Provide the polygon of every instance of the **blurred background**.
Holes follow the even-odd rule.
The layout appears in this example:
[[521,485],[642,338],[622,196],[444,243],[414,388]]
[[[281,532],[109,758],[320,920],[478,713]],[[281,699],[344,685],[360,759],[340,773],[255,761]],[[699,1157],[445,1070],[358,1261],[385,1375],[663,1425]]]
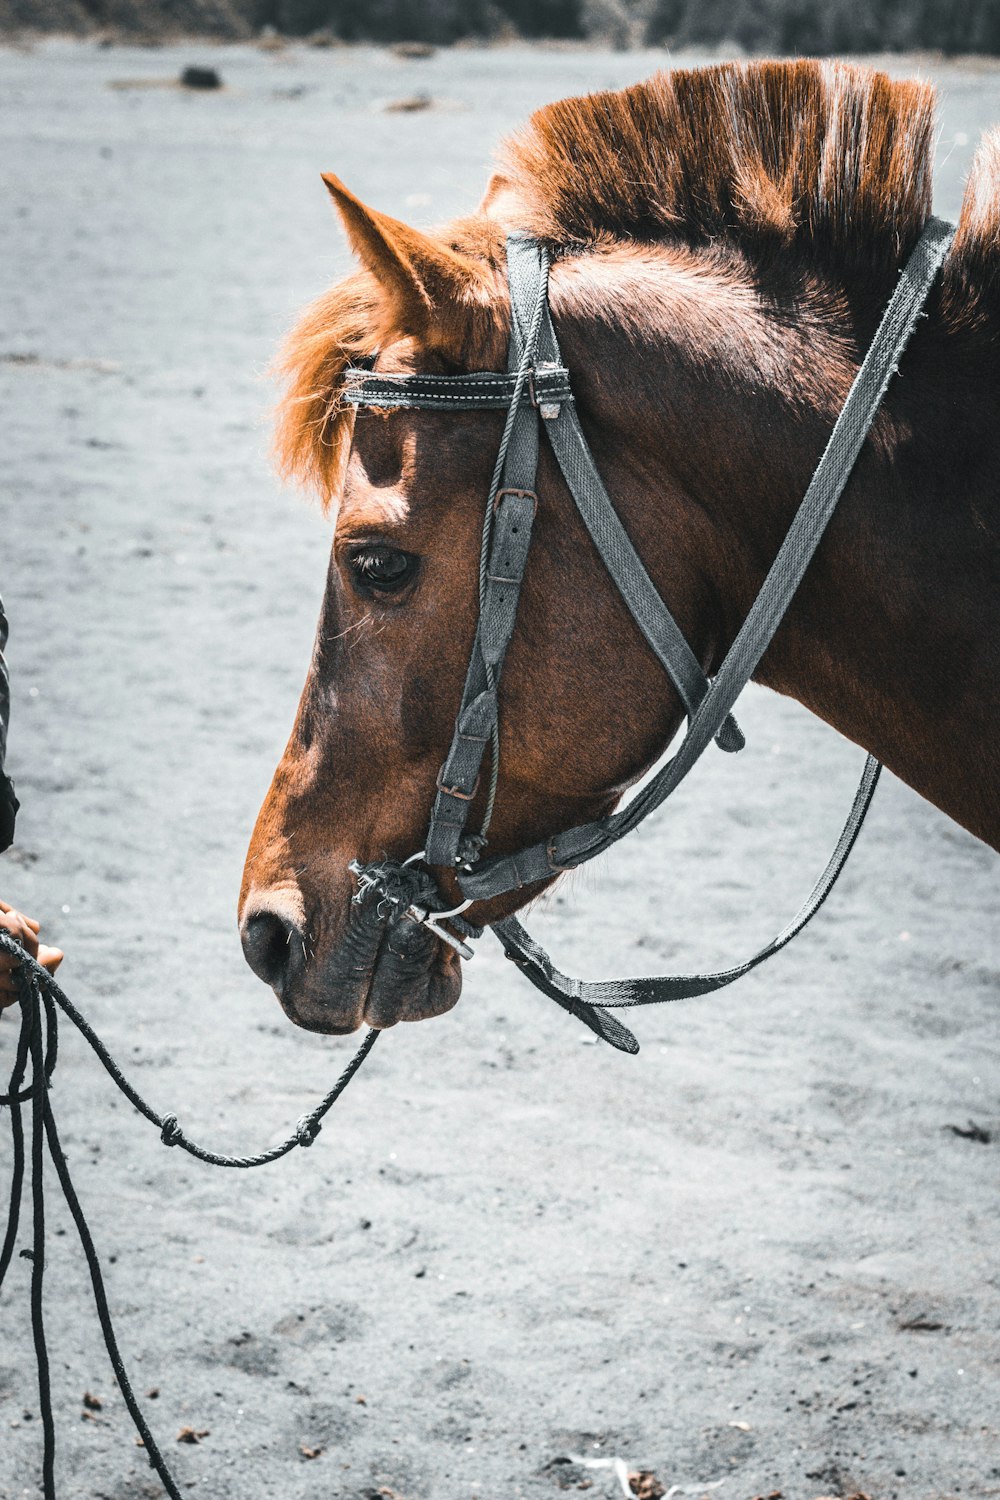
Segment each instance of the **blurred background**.
[[329,45],[351,41],[420,42],[437,45],[492,40],[537,39],[587,40],[624,49],[640,46],[726,45],[749,51],[821,54],[841,52],[935,50],[946,55],[1000,52],[1000,0],[818,0],[362,0],[143,0],[0,0],[0,33],[28,29],[158,41],[179,35],[201,35],[240,41],[270,30],[276,35],[307,37]]

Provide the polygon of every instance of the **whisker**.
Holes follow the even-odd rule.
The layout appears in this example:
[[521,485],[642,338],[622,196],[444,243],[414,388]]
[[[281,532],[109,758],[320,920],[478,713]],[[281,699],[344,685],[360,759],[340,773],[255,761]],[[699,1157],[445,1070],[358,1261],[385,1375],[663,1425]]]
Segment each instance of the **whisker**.
[[372,618],[372,612],[368,611],[363,617],[344,628],[343,630],[335,634],[324,637],[324,641],[333,642],[345,639],[353,631],[357,631],[367,624]]

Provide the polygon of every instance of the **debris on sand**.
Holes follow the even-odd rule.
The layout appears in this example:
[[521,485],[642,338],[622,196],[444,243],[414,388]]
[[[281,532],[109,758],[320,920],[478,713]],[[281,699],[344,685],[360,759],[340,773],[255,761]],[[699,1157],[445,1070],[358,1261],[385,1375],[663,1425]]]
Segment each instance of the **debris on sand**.
[[666,1489],[653,1471],[641,1470],[628,1473],[627,1481],[632,1494],[640,1500],[662,1500],[666,1493]]
[[406,59],[424,59],[432,57],[436,50],[434,46],[428,43],[416,41],[401,41],[392,45],[389,50],[395,56]]
[[[918,1315],[901,1321],[897,1325],[899,1331],[916,1332],[929,1332],[944,1331],[947,1327],[942,1321],[923,1315]],[[848,1500],[853,1500],[853,1497],[848,1497]]]
[[299,1451],[302,1457],[307,1460],[314,1460],[318,1458],[323,1454],[324,1450],[323,1446],[310,1446],[304,1443],[300,1443],[299,1447]]
[[957,1137],[989,1146],[992,1140],[991,1132],[980,1126],[970,1119],[964,1128],[954,1124],[949,1124],[944,1128]]
[[100,1411],[103,1407],[103,1402],[101,1398],[88,1391],[83,1392],[82,1401],[83,1406],[89,1411]]
[[222,88],[222,78],[216,69],[203,66],[187,66],[182,71],[178,81],[182,87],[194,90],[216,90]]
[[585,1472],[585,1461],[568,1455],[560,1455],[553,1458],[543,1465],[540,1472],[543,1476],[552,1480],[557,1488],[564,1491],[589,1489],[593,1487],[593,1481],[588,1478]]
[[421,111],[431,108],[433,104],[432,97],[427,93],[422,92],[407,96],[388,102],[385,107],[386,112],[393,113],[405,113]]
[[[599,1470],[610,1470],[618,1482],[621,1494],[628,1500],[638,1496],[638,1500],[660,1500],[685,1492],[685,1487],[676,1485],[667,1490],[652,1470],[632,1470],[624,1460],[617,1456],[594,1458],[572,1454],[568,1459],[554,1459],[553,1463],[571,1464],[580,1469]],[[691,1492],[714,1489],[721,1480],[713,1484],[691,1487]],[[576,1484],[577,1488],[591,1487],[586,1483]],[[566,1484],[561,1484],[562,1489],[570,1487]]]
[[206,1429],[197,1430],[189,1426],[183,1426],[179,1431],[176,1438],[177,1443],[196,1444],[200,1443],[202,1439],[210,1435],[210,1430]]

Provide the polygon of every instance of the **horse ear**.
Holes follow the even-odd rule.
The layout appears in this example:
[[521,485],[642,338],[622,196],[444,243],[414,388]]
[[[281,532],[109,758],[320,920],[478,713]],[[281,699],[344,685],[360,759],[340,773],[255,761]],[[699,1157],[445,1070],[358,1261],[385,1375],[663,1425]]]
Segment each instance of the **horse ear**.
[[479,212],[487,217],[505,225],[514,223],[524,213],[524,204],[512,180],[501,172],[494,172],[491,176],[485,192],[479,206]]
[[409,334],[429,336],[457,305],[470,303],[483,275],[475,265],[441,243],[398,220],[367,207],[335,175],[323,173],[323,179],[335,203],[352,246],[359,259],[392,296],[394,326]]

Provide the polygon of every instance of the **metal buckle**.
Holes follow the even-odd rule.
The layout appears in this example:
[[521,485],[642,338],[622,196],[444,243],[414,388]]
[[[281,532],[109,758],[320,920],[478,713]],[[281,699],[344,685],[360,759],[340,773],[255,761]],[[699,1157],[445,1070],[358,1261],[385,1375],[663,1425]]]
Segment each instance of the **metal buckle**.
[[498,512],[503,498],[508,495],[512,495],[531,500],[534,506],[533,519],[537,515],[538,505],[538,496],[533,490],[513,487],[506,487],[498,490],[494,502],[494,513]]
[[475,797],[478,791],[480,783],[480,776],[478,773],[472,790],[468,794],[456,788],[444,785],[441,778],[446,767],[442,766],[436,779],[437,790],[462,801],[471,802]]

